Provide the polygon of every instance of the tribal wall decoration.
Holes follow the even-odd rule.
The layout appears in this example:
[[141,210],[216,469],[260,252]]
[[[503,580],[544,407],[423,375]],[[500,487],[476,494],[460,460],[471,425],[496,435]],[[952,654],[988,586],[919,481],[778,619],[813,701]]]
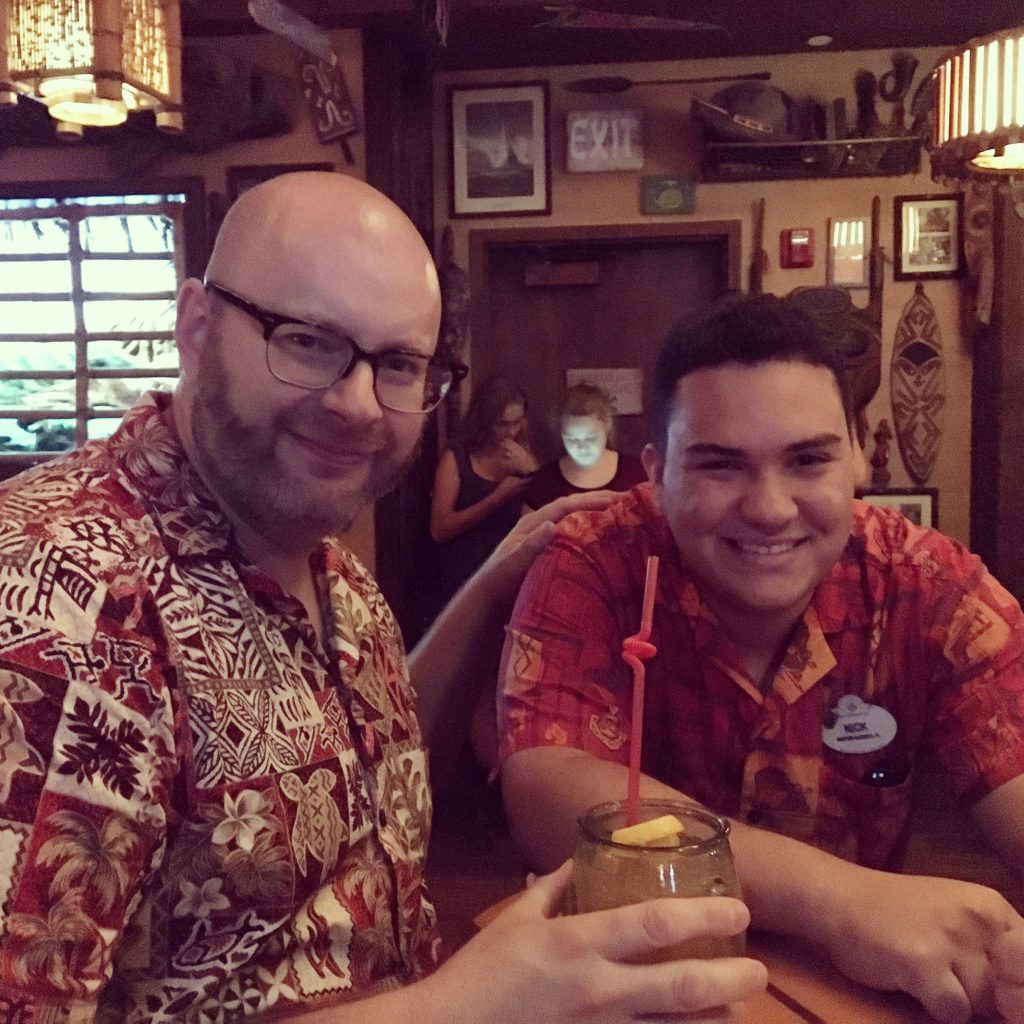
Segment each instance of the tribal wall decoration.
[[[824,339],[842,358],[850,383],[856,416],[857,439],[863,449],[867,444],[869,429],[866,407],[880,386],[882,354],[881,340],[883,293],[883,254],[879,233],[880,198],[875,196],[872,203],[868,282],[870,287],[866,306],[855,306],[848,288],[832,285],[796,288],[787,296],[815,318]],[[752,266],[752,288],[755,277]]]
[[905,306],[897,327],[890,369],[891,400],[898,444],[907,471],[916,483],[924,484],[932,473],[941,443],[943,411],[945,403],[945,385],[941,336],[934,308],[924,293],[923,284],[918,281],[912,298]]
[[796,288],[787,297],[813,317],[825,344],[840,356],[849,382],[854,409],[857,415],[856,424],[858,439],[863,448],[867,442],[868,426],[865,409],[881,384],[882,349],[879,324],[875,321],[872,307],[858,307],[854,305],[849,289],[839,286],[809,286]]
[[1016,176],[1009,179],[1009,191],[1012,205],[1017,215],[1020,219],[1024,220],[1024,176]]
[[967,268],[974,285],[974,318],[979,325],[990,325],[996,272],[994,241],[993,235],[996,183],[991,180],[972,179],[967,185],[964,194],[964,249]]

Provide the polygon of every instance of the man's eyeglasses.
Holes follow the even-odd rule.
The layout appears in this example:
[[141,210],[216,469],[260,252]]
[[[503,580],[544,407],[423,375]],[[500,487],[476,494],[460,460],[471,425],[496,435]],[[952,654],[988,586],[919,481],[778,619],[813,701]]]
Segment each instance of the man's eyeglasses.
[[366,352],[351,339],[328,328],[266,310],[215,282],[205,282],[207,290],[249,315],[261,325],[266,345],[266,360],[269,371],[279,381],[309,390],[323,390],[349,375],[359,360],[365,360],[372,367],[375,395],[380,405],[394,411],[414,413],[428,413],[441,402],[452,386],[466,376],[468,368],[462,364],[402,351]]

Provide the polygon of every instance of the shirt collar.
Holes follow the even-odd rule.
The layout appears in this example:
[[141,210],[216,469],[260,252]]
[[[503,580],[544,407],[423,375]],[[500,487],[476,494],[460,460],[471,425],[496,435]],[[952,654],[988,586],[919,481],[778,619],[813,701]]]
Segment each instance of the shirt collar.
[[867,505],[855,501],[851,534],[838,561],[816,589],[811,603],[822,631],[827,635],[869,627],[872,620],[872,602],[867,599],[870,591],[869,576],[874,558],[879,557],[879,552],[869,543],[866,519]]
[[173,395],[152,391],[145,394],[128,412],[108,442],[109,450],[117,467],[134,486],[162,534],[168,554],[173,558],[229,556],[235,549],[231,525],[188,458],[176,429],[173,416]]

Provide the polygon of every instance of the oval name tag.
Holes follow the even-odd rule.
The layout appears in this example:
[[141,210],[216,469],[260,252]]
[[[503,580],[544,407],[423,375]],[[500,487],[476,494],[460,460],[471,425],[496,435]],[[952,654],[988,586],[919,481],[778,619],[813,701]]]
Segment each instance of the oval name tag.
[[867,753],[879,750],[886,746],[895,738],[898,726],[895,717],[885,708],[865,702],[856,695],[849,694],[839,698],[833,710],[836,721],[829,727],[823,727],[822,738],[825,745],[835,751],[854,754]]

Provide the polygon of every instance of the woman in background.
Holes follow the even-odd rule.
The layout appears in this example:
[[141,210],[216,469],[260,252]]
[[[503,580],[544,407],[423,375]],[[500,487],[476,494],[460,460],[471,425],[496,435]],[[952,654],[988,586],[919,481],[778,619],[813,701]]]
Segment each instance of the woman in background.
[[613,425],[614,411],[613,403],[608,393],[594,383],[583,382],[568,388],[558,416],[565,455],[540,467],[522,493],[523,511],[537,508],[559,497],[584,491],[603,489],[623,492],[648,479],[639,458],[608,447]]
[[[522,491],[537,464],[527,440],[526,398],[514,382],[498,376],[488,378],[475,388],[463,423],[462,440],[441,455],[435,476],[429,529],[435,544],[435,573],[428,585],[434,589],[433,614],[437,614],[515,525],[519,517]],[[498,766],[495,691],[500,649],[481,651],[479,670],[482,683],[458,765],[452,770],[448,788],[434,794],[437,816],[472,814],[473,821],[462,826],[481,845],[486,845],[504,825],[499,788],[491,784]]]
[[526,399],[519,386],[505,378],[494,376],[485,380],[475,389],[463,425],[463,440],[442,454],[436,471],[431,505],[430,534],[438,549],[439,609],[497,546],[518,520],[522,491],[537,464],[527,441]]

